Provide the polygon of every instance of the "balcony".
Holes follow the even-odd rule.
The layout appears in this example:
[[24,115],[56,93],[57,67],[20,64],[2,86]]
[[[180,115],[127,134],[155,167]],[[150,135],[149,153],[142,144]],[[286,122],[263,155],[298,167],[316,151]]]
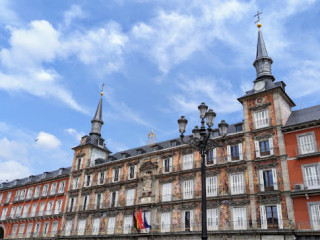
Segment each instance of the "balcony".
[[320,154],[320,148],[318,143],[308,143],[306,144],[298,144],[298,145],[295,149],[296,154],[297,158],[302,158],[309,157],[313,156],[318,155]]
[[318,178],[314,178],[314,179],[302,182],[299,182],[293,183],[293,188],[291,194],[292,195],[305,195],[303,194],[308,193],[319,192],[320,190],[320,177],[316,177]]
[[258,160],[266,158],[274,157],[278,151],[278,147],[272,147],[274,148],[265,149],[265,151],[260,150],[258,151],[255,150],[255,159],[260,159]]
[[311,222],[309,221],[297,221],[296,223],[296,227],[297,231],[307,231],[312,230],[319,231],[320,229],[320,219],[312,221]]

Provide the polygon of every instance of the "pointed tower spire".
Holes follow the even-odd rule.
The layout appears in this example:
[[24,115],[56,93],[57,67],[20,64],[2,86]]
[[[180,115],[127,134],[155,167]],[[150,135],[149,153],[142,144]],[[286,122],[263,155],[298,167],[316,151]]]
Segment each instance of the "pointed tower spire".
[[101,128],[104,122],[103,123],[102,116],[102,103],[103,93],[103,89],[104,83],[102,86],[102,90],[100,94],[101,95],[100,100],[98,104],[96,112],[93,119],[91,121],[91,125],[92,125],[91,129],[90,136],[96,136],[100,137],[101,135]]
[[256,69],[257,77],[255,81],[256,81],[262,78],[268,78],[274,81],[275,79],[271,71],[271,66],[273,62],[272,58],[269,57],[267,51],[263,37],[262,32],[260,29],[262,25],[259,21],[257,27],[259,28],[258,33],[258,39],[257,46],[256,59],[253,64]]

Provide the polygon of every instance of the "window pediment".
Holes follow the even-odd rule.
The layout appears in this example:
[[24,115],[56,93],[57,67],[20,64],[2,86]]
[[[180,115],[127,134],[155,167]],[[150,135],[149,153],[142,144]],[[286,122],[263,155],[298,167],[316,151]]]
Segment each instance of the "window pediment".
[[271,103],[267,103],[259,104],[255,103],[255,106],[248,108],[252,111],[256,111],[263,110],[269,107],[270,105],[271,107]]

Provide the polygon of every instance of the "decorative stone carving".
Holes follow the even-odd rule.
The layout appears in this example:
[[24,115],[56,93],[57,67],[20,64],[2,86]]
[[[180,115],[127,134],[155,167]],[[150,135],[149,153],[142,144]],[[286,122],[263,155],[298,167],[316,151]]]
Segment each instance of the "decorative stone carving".
[[236,166],[232,167],[227,167],[226,170],[228,173],[232,173],[243,172],[246,170],[246,166]]
[[267,194],[269,195],[263,195],[259,196],[259,200],[260,204],[264,205],[273,204],[280,204],[282,200],[281,197],[281,195],[276,193],[277,194],[271,193]]
[[145,172],[144,176],[143,177],[143,196],[150,196],[152,191],[152,184],[151,173],[149,172]]
[[218,175],[220,171],[220,169],[216,169],[214,170],[207,170],[206,173],[206,177]]
[[160,178],[159,181],[159,183],[168,183],[173,182],[176,178],[173,176],[165,178]]
[[158,164],[154,162],[148,161],[146,161],[142,163],[140,167],[140,172],[144,171],[148,171],[152,170],[151,171],[158,168]]
[[168,152],[170,153],[165,153],[160,155],[160,156],[162,159],[166,159],[174,156],[175,154],[175,152]]
[[273,132],[268,132],[270,133],[265,133],[258,135],[257,134],[254,138],[254,140],[256,140],[268,139],[273,136]]
[[278,164],[275,160],[274,162],[265,164],[261,164],[257,163],[255,165],[255,169],[260,170],[264,169],[277,168]]
[[191,180],[195,178],[195,173],[193,172],[194,173],[184,174],[179,176],[179,179],[180,181]]
[[248,108],[252,111],[262,110],[265,109],[271,105],[271,103],[266,103],[264,104],[256,105],[253,107]]

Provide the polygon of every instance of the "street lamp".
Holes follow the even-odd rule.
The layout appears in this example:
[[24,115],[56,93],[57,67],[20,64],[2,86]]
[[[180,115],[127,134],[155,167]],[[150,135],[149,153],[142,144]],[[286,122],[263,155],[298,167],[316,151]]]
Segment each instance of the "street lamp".
[[[201,173],[202,207],[202,234],[201,236],[202,240],[208,240],[207,231],[207,219],[206,196],[206,186],[205,163],[205,156],[210,149],[223,146],[215,140],[210,137],[212,132],[212,128],[216,114],[212,109],[208,110],[208,106],[203,102],[198,107],[200,113],[201,123],[201,127],[196,126],[192,131],[192,136],[186,141],[184,141],[184,135],[188,121],[183,115],[179,120],[178,118],[179,132],[181,133],[180,137],[183,143],[188,144],[195,149],[200,152],[201,156]],[[223,120],[218,124],[219,130],[219,135],[224,138],[226,136],[228,128],[228,124]],[[206,128],[205,124],[205,120],[208,127]]]

